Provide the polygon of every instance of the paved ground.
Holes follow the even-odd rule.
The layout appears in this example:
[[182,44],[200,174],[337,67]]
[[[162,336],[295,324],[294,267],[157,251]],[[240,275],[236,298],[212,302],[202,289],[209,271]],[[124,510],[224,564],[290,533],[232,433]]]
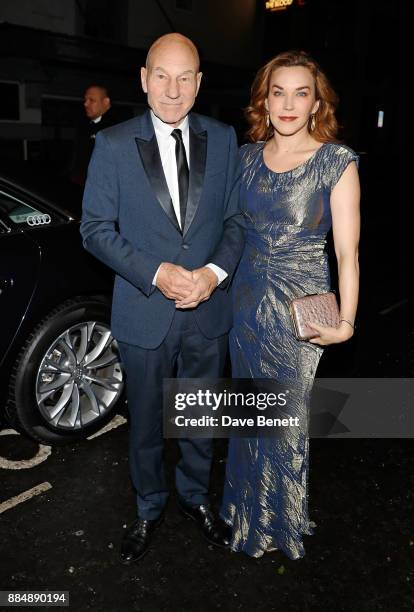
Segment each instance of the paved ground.
[[[0,565],[1,589],[30,589],[69,590],[72,610],[112,612],[179,610],[276,610],[308,612],[321,610],[355,612],[412,610],[414,605],[414,548],[413,515],[414,454],[412,440],[311,440],[310,502],[312,518],[317,524],[315,535],[306,537],[306,558],[292,562],[277,551],[257,560],[211,547],[201,537],[194,526],[179,515],[172,494],[166,520],[155,537],[153,548],[136,567],[126,568],[118,563],[118,549],[123,525],[134,519],[134,496],[129,481],[126,456],[127,426],[123,426],[92,440],[54,449],[48,459],[36,467],[19,471],[2,470],[1,499],[7,499],[40,483],[48,482],[53,486],[50,490],[1,514],[0,534],[2,550]],[[30,457],[37,451],[36,445],[15,436],[1,436],[0,454],[11,459]],[[225,442],[219,441],[216,446],[216,461],[212,481],[213,500],[220,495],[224,468]],[[172,442],[166,445],[170,481],[178,450]]]

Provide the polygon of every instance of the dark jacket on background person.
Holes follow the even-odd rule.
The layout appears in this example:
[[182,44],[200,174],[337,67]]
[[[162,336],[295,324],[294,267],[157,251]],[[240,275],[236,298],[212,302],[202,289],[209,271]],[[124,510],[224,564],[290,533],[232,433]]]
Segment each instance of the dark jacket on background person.
[[73,156],[69,175],[71,180],[77,184],[84,185],[86,181],[87,171],[94,147],[96,134],[100,131],[116,124],[119,122],[112,108],[109,108],[107,112],[103,114],[99,122],[95,122],[85,117],[81,123],[77,127],[74,145]]

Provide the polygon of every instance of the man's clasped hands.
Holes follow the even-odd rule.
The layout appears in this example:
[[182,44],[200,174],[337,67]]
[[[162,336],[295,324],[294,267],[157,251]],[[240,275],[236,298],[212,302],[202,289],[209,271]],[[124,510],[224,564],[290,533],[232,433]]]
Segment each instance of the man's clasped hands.
[[218,276],[207,266],[190,271],[181,266],[170,263],[162,263],[159,269],[156,280],[156,285],[161,292],[169,299],[175,300],[176,308],[188,309],[197,307],[199,303],[208,300],[218,283]]

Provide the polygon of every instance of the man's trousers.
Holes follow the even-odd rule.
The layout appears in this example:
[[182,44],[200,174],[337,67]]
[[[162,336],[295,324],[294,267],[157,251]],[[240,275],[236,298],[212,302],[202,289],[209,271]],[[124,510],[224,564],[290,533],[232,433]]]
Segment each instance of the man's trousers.
[[[155,349],[146,349],[130,344],[119,342],[119,348],[126,375],[127,394],[130,419],[130,461],[131,477],[137,493],[138,515],[144,519],[154,519],[158,517],[166,504],[168,493],[163,463],[162,400],[163,378],[172,378],[176,372],[177,378],[218,378],[222,376],[227,348],[227,334],[215,339],[208,339],[199,330],[192,311],[176,310],[170,330],[161,345]],[[181,457],[176,467],[176,488],[179,496],[189,504],[194,506],[207,503],[213,448],[212,439],[178,439]]]

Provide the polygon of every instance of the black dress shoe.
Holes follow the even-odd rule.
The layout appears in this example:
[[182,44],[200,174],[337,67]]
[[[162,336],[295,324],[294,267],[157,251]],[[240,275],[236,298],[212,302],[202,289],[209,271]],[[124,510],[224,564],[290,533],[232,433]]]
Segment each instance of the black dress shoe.
[[127,528],[122,541],[120,556],[121,564],[129,565],[137,561],[142,558],[149,548],[150,539],[153,532],[160,524],[163,519],[163,515],[154,520],[151,520],[139,518],[135,521]]
[[213,545],[221,547],[228,547],[231,539],[232,530],[221,518],[214,515],[209,505],[204,505],[192,506],[186,503],[183,499],[179,498],[178,501],[179,507],[181,511],[186,517],[190,518],[196,522],[206,540]]

